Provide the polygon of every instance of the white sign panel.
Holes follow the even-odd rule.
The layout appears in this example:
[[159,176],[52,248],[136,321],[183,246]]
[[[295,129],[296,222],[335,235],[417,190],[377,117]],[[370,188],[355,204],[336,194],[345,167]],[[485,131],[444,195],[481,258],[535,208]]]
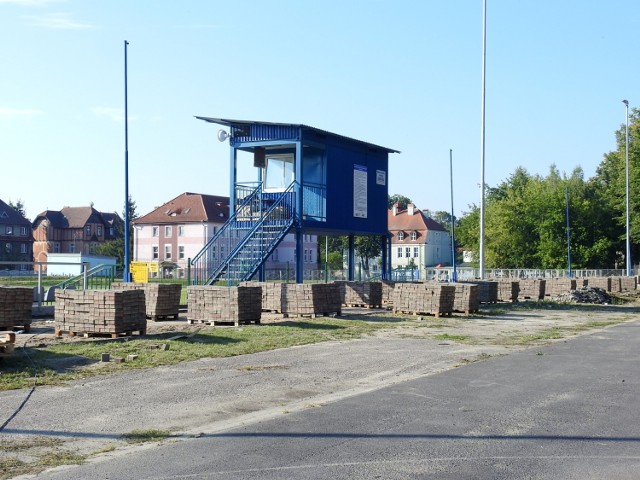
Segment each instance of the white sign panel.
[[361,218],[367,218],[367,167],[355,164],[354,165],[354,196],[353,194],[354,202],[354,217]]
[[376,170],[376,184],[378,185],[382,185],[382,186],[386,185],[386,172],[381,170]]

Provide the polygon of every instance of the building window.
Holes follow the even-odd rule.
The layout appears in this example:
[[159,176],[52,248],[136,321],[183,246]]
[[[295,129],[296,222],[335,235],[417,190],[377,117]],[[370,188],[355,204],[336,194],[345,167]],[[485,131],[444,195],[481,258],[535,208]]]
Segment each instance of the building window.
[[417,239],[417,232],[413,231],[412,233],[411,231],[411,240],[414,241]]
[[402,232],[398,232],[398,239],[399,241],[403,241],[404,239],[404,232],[400,231]]
[[398,247],[397,252],[397,256],[398,258],[402,258],[403,254],[402,256],[402,247]]
[[295,174],[294,169],[294,158],[293,154],[276,154],[274,155],[269,155],[266,159],[266,170],[264,183],[266,191],[283,191],[291,184],[294,179]]
[[95,254],[96,250],[96,248],[97,244],[93,242],[90,245],[89,250],[91,254]]
[[7,253],[11,253],[12,249],[12,244],[7,242],[5,245],[5,249]]
[[109,230],[109,235],[113,237],[115,235],[115,231],[114,227],[110,227]]
[[74,244],[73,242],[69,244],[69,253],[75,253],[75,242]]
[[22,236],[26,236],[27,234],[27,228],[25,227],[20,227],[20,235]]
[[8,235],[12,235],[13,233],[13,227],[11,226],[6,226],[5,229],[5,233]]
[[304,260],[303,260],[305,263],[308,262],[308,250],[306,249],[304,249],[304,255],[303,253]]
[[414,247],[414,249],[413,256],[417,258],[419,255],[419,247]]
[[411,247],[406,247],[405,251],[405,255],[408,259],[411,255],[410,254]]
[[85,234],[88,236],[92,235],[91,234],[91,225],[87,225],[85,228]]
[[98,237],[102,236],[102,226],[97,226],[97,228],[96,233]]
[[152,229],[152,236],[154,237],[158,237],[159,235],[159,227],[155,226],[153,226]]
[[165,226],[165,237],[169,238],[170,237],[172,236],[172,227],[170,226]]
[[184,259],[185,257],[185,247],[183,246],[178,246],[178,258],[180,259]]
[[21,243],[20,246],[20,253],[25,254],[27,253],[27,244],[23,243]]
[[61,246],[59,242],[55,242],[54,245],[54,253],[60,253],[61,251]]
[[178,225],[178,236],[184,236],[184,226],[180,225],[179,227]]
[[172,257],[172,249],[170,244],[168,244],[164,246],[164,256],[165,260],[170,260]]
[[152,257],[155,261],[156,260],[159,258],[159,247],[156,245],[155,244],[152,248]]

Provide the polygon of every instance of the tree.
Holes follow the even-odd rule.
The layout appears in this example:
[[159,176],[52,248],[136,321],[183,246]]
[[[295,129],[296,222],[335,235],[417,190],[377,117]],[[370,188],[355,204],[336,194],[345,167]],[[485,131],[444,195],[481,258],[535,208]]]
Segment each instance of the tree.
[[[118,264],[123,265],[124,263],[124,224],[118,224],[115,231],[118,233],[118,238],[105,242],[97,247],[95,252],[99,255],[112,256],[117,257]],[[133,253],[133,234],[134,230],[133,225],[133,221],[138,218],[136,202],[129,196],[128,206],[130,223],[129,228],[129,251]],[[123,218],[125,218],[125,211],[123,208]]]
[[398,194],[393,194],[395,195],[390,195],[388,199],[388,208],[391,209],[395,203],[398,203],[399,208],[404,209],[406,209],[409,203],[413,203],[411,199],[405,196]]
[[26,214],[24,202],[20,199],[18,199],[15,204],[10,200],[8,204],[11,207],[19,213],[24,217],[26,218]]

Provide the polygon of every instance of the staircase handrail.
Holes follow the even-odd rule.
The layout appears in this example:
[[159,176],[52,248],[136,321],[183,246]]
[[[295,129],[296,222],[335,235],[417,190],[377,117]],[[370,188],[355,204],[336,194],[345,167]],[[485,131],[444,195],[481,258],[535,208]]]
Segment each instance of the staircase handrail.
[[246,196],[241,204],[226,222],[191,260],[191,265],[195,266],[197,261],[206,253],[208,249],[219,237],[223,235],[229,227],[231,225],[238,219],[238,213],[252,201],[253,201],[258,193],[261,193],[262,182],[258,182],[257,186],[252,193]]

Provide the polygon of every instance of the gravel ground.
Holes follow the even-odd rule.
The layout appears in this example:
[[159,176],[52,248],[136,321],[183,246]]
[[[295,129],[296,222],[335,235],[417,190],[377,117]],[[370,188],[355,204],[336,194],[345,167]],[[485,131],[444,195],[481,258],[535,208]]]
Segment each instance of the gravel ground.
[[[129,446],[120,436],[134,430],[160,429],[175,432],[176,438],[217,432],[307,408],[320,408],[327,403],[418,377],[435,374],[473,362],[531,347],[509,345],[511,339],[546,331],[553,327],[568,328],[603,321],[629,321],[637,318],[638,308],[634,305],[603,307],[579,307],[549,310],[529,307],[497,307],[480,315],[443,317],[435,325],[432,316],[426,321],[380,331],[373,336],[355,340],[331,342],[295,347],[235,357],[207,359],[154,369],[130,371],[76,381],[63,386],[37,387],[24,406],[3,431],[3,442],[27,441],[39,435],[63,439],[63,449],[90,456],[90,461],[99,461],[103,456],[123,455],[132,448],[151,448]],[[87,341],[64,336],[62,340],[53,338],[53,326],[44,319],[34,323],[30,334],[19,334],[18,344],[38,345],[56,341]],[[8,419],[26,398],[29,390],[0,391],[0,422]],[[182,317],[176,321],[150,322],[148,332],[169,331],[183,332],[200,327],[187,325]],[[366,318],[390,314],[377,310],[345,309],[344,314]],[[438,333],[465,336],[467,344],[433,338]],[[20,452],[0,451],[0,460],[17,456]],[[267,315],[265,323],[282,321],[279,315]],[[599,328],[591,328],[578,334],[596,332]],[[21,454],[27,459],[35,452]]]

